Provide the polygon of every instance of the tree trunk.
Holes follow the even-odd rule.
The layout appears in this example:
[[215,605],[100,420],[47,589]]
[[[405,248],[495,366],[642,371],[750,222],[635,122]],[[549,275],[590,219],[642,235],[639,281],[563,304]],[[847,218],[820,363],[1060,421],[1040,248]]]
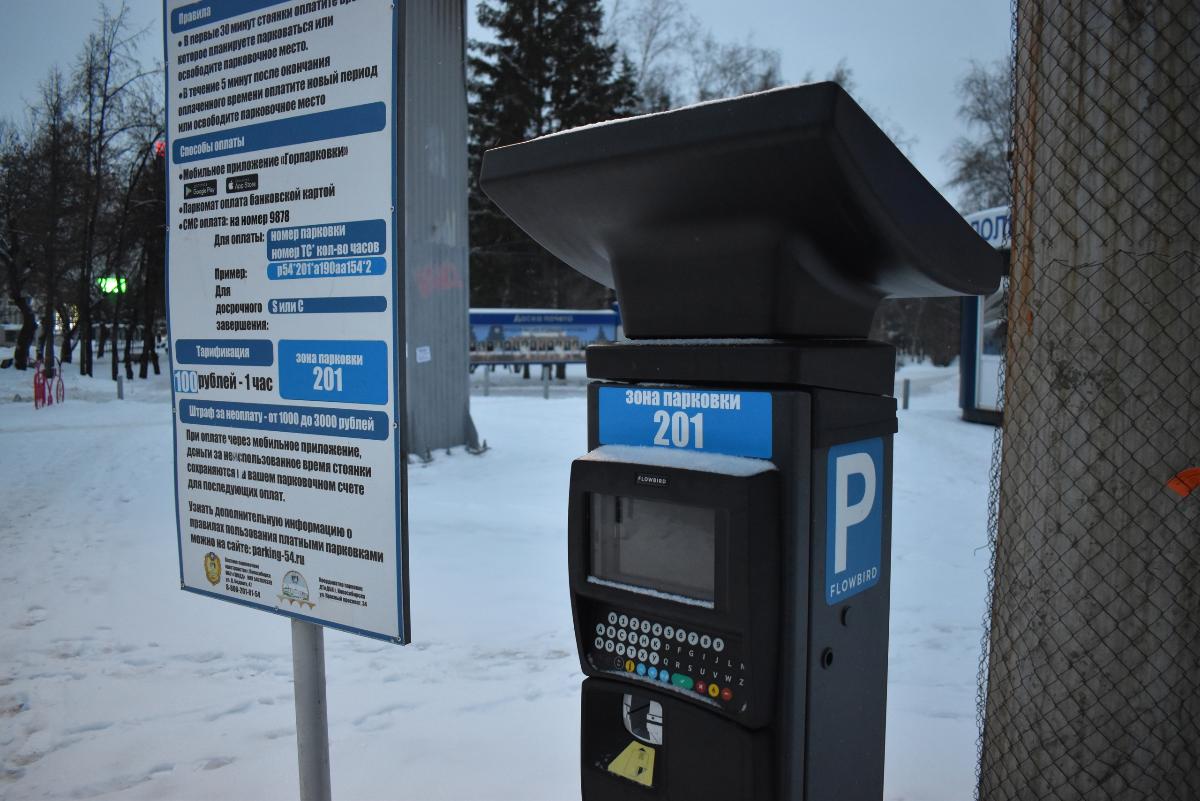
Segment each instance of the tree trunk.
[[43,318],[41,336],[39,340],[38,354],[38,359],[42,360],[46,365],[52,364],[54,357],[54,329],[55,317],[52,311],[44,312]]
[[15,344],[13,356],[15,369],[26,370],[29,364],[29,349],[34,339],[37,328],[36,318],[29,298],[13,290],[10,294],[10,299],[21,315],[21,326]]
[[90,311],[81,309],[78,327],[78,343],[80,351],[80,375],[93,375],[92,363],[93,359],[92,348],[92,323]]
[[112,350],[111,359],[111,380],[116,381],[118,377],[119,363],[119,355],[118,351],[119,339],[119,322],[120,306],[119,295],[113,295],[111,298],[112,308],[111,333],[110,337]]
[[[60,350],[60,354],[59,358],[62,364],[67,364],[73,361],[74,340],[76,329],[70,328],[64,330]],[[59,319],[66,319],[60,312]]]
[[37,328],[36,319],[29,299],[23,297],[17,305],[21,315],[21,325],[15,345],[14,354],[14,366],[19,370],[27,370],[29,362],[29,349],[34,339]]
[[125,376],[127,380],[132,380],[133,376],[131,353],[133,334],[132,326],[126,326],[124,352],[123,356]]
[[1200,492],[1183,499],[1165,488],[1173,474],[1200,463],[1200,164],[1198,153],[1200,17],[1194,0],[1137,4],[1112,0],[1018,0],[1014,156],[1013,253],[1002,461],[979,798],[991,801],[1018,799],[1195,801],[1200,792]]
[[156,319],[153,286],[153,282],[148,279],[143,292],[142,305],[142,352],[140,360],[139,373],[140,378],[145,379],[148,374],[148,364],[153,360],[155,375],[160,374],[156,356],[156,342],[155,329]]

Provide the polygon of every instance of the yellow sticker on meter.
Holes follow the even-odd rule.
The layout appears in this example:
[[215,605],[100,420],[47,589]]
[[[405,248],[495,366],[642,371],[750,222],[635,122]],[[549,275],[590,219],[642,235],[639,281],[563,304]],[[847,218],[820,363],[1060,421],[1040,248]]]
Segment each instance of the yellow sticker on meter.
[[648,787],[652,787],[655,750],[651,747],[633,740],[614,761],[609,764],[608,771]]

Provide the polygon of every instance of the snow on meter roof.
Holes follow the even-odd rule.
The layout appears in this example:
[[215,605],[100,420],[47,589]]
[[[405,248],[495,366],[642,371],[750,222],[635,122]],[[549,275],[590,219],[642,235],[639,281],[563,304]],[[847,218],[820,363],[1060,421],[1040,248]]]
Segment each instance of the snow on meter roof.
[[926,180],[840,86],[827,82],[796,86],[579,128],[486,152],[480,184],[496,204],[538,242],[577,271],[617,290],[627,337],[726,337],[865,336],[881,298],[988,294],[996,289],[1004,263]]

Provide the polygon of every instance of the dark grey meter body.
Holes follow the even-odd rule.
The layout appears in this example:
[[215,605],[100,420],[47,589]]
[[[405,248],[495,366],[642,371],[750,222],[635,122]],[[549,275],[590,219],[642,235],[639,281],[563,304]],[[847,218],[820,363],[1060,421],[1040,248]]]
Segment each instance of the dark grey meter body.
[[[763,726],[771,719],[777,644],[777,614],[781,577],[778,555],[778,474],[768,461],[748,476],[705,472],[701,456],[694,459],[693,469],[589,458],[577,459],[572,466],[569,535],[570,582],[581,666],[586,675],[616,678],[686,699],[750,726]],[[650,487],[637,479],[650,473],[664,481]]]
[[[880,385],[855,373],[893,357],[887,348],[781,344],[770,345],[609,345],[588,350],[588,375],[600,379],[588,387],[589,452],[572,463],[568,518],[568,552],[571,598],[581,668],[587,676],[582,689],[582,788],[585,801],[644,798],[689,801],[837,799],[874,801],[882,795],[882,755],[885,713],[889,591],[891,438],[896,429],[895,400],[877,393]],[[823,362],[830,352],[849,372],[850,390],[825,387]],[[705,763],[704,754],[720,754],[719,767]],[[697,373],[713,377],[708,384],[690,380]],[[725,360],[730,349],[746,358]]]

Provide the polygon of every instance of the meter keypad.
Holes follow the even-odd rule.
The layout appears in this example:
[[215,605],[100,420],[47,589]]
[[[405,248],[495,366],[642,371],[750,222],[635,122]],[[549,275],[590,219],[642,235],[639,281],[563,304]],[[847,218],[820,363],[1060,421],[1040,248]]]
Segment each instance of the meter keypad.
[[[593,624],[584,630],[595,630],[598,634],[590,640],[587,658],[593,669],[618,674],[629,680],[654,683],[687,695],[696,700],[734,712],[744,712],[749,698],[746,666],[734,638],[697,627],[635,616],[612,609],[596,608],[593,614]],[[615,619],[616,626],[606,623]]]

